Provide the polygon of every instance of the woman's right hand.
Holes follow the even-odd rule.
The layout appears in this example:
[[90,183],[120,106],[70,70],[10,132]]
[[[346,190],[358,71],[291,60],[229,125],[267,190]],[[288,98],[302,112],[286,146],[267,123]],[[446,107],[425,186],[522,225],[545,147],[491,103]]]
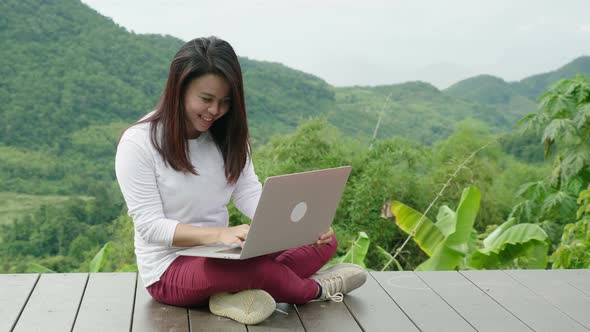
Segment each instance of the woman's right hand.
[[250,226],[247,224],[238,225],[238,226],[223,228],[221,229],[219,235],[219,241],[227,245],[236,244],[243,248],[243,243],[246,239],[249,231]]

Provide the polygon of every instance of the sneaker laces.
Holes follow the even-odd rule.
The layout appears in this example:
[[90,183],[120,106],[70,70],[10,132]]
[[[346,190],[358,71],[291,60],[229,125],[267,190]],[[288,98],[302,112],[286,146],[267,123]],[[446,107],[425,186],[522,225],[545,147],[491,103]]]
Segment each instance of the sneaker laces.
[[344,289],[344,282],[342,276],[338,275],[330,275],[319,280],[321,283],[326,295],[326,299],[335,302],[343,302],[343,294],[340,290]]
[[329,293],[326,294],[328,299],[334,302],[342,302],[343,300],[343,294],[340,292],[336,292],[338,293],[334,293],[333,295]]

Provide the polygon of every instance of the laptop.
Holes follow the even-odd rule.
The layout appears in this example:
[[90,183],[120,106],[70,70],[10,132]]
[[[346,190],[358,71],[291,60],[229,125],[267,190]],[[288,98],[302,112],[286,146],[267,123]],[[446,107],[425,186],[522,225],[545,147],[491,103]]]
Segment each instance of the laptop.
[[339,167],[270,177],[266,179],[248,234],[247,238],[242,247],[236,245],[230,246],[220,243],[198,246],[177,251],[176,255],[208,257],[241,260],[315,243],[321,234],[327,231],[331,225],[341,197],[352,168],[351,166]]

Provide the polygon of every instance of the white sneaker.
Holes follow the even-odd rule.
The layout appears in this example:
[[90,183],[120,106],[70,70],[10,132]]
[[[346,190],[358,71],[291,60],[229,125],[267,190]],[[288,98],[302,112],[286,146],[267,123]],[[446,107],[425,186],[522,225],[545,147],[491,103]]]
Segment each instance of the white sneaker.
[[362,286],[366,281],[368,274],[363,267],[354,264],[344,263],[340,263],[332,266],[311,276],[317,283],[321,285],[322,291],[318,299],[312,300],[312,301],[322,301],[331,300],[335,302],[343,302],[343,295],[348,293]]
[[232,293],[221,293],[211,296],[209,302],[209,306],[211,313],[232,319],[241,323],[250,325],[260,323],[272,315],[276,308],[276,303],[272,296],[265,291],[253,289]]

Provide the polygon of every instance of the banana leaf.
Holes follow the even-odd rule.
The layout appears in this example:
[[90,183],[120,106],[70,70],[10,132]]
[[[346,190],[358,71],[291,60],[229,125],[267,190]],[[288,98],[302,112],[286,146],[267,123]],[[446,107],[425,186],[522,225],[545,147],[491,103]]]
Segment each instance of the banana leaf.
[[[469,253],[469,248],[472,241],[473,228],[475,219],[478,213],[481,196],[479,190],[473,186],[464,190],[458,207],[455,213],[455,226],[453,231],[441,244],[437,246],[433,255],[428,259],[415,269],[419,271],[438,270],[451,270],[456,268]],[[447,226],[453,223],[450,221],[446,221]]]
[[472,255],[468,265],[477,269],[496,269],[506,265],[518,258],[522,268],[545,268],[547,263],[547,253],[548,247],[547,240],[548,236],[540,226],[533,224],[519,224],[508,228],[498,236],[486,242],[488,244],[484,248],[476,250]]
[[509,220],[503,223],[499,226],[483,240],[483,244],[484,248],[489,247],[490,247],[492,242],[496,240],[500,235],[508,229],[516,224],[516,219],[514,218],[509,218]]
[[446,205],[442,205],[439,209],[436,219],[437,219],[436,225],[446,238],[455,231],[456,223],[456,213]]
[[[429,256],[433,254],[437,246],[444,240],[445,236],[435,224],[426,217],[425,216],[420,225],[416,230],[413,239],[424,252]],[[422,216],[422,214],[402,203],[397,201],[393,201],[384,205],[384,210],[388,210],[391,212],[390,219],[407,234],[411,233]]]
[[364,232],[359,232],[359,236],[352,244],[348,251],[341,258],[339,262],[342,263],[353,263],[361,266],[366,268],[365,261],[370,243],[368,235]]
[[29,272],[36,273],[56,273],[56,271],[50,269],[40,264],[36,263],[31,263],[28,268]]
[[99,272],[102,267],[106,261],[108,254],[110,250],[111,242],[109,241],[102,247],[92,260],[89,265],[89,271],[90,273],[94,273]]

